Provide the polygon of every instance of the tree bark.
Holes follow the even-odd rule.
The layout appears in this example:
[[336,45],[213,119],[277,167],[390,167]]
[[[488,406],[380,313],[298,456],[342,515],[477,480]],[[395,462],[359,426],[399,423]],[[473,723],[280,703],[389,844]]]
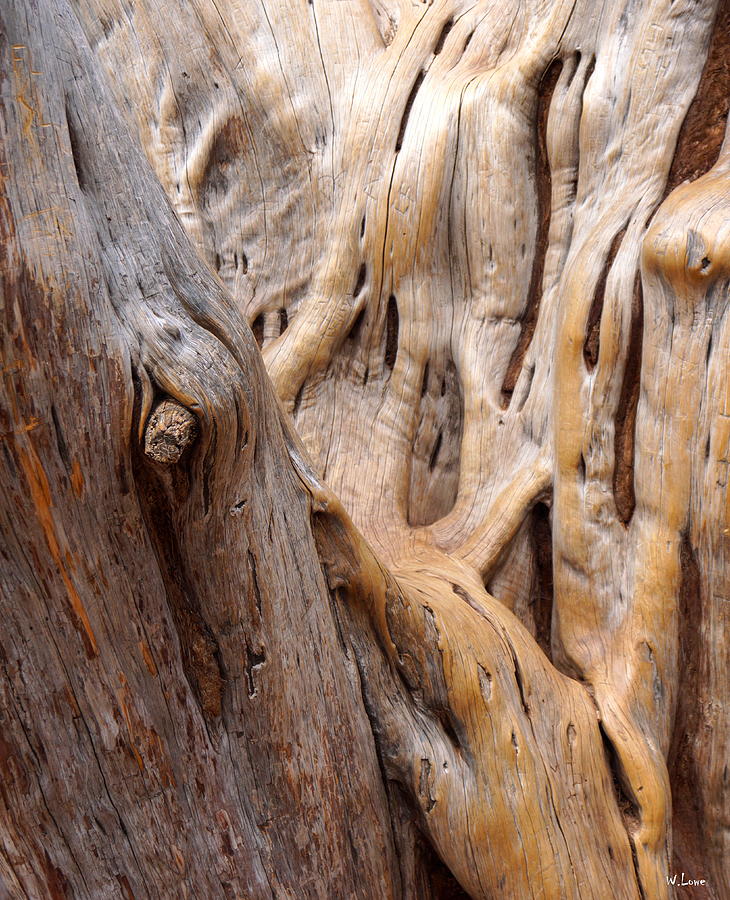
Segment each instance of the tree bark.
[[[730,4],[711,0],[493,3],[488,0],[266,0],[247,2],[9,1],[0,14],[2,364],[0,812],[0,893],[14,897],[721,898],[729,894],[728,693],[730,330],[730,141],[724,136],[730,95]],[[703,884],[678,890],[671,878],[680,873]]]

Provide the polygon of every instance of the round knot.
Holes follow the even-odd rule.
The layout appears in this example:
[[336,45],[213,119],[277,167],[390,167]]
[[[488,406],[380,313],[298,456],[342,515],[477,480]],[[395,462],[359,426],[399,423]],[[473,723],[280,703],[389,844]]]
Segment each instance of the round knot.
[[198,434],[198,423],[193,413],[175,400],[167,399],[161,402],[150,415],[145,429],[144,448],[145,454],[157,463],[172,464],[178,462],[184,452],[195,440]]

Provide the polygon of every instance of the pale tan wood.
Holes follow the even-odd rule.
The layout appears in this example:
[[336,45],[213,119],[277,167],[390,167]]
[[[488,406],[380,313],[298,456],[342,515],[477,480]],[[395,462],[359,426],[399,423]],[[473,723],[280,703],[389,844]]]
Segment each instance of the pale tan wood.
[[[298,893],[284,859],[317,815],[271,829],[256,821],[240,844],[261,855],[242,889],[254,896],[426,896],[435,877],[421,855],[419,831],[470,897],[673,897],[669,874],[695,865],[710,898],[730,894],[728,863],[728,439],[728,140],[716,162],[710,144],[725,120],[706,103],[705,60],[730,26],[729,4],[706,0],[512,2],[508,0],[197,0],[184,4],[92,0],[71,4],[117,106],[132,130],[203,264],[190,252],[190,270],[176,282],[182,251],[143,280],[144,315],[132,303],[121,316],[123,333],[145,336],[136,365],[138,432],[159,445],[160,394],[169,395],[201,428],[192,445],[159,471],[137,461],[136,491],[170,511],[146,520],[168,595],[182,570],[207,622],[180,657],[205,722],[222,718],[226,735],[244,728],[229,705],[279,660],[282,680],[305,667],[291,655],[319,639],[332,665],[328,690],[346,692],[337,713],[350,716],[363,778],[334,803],[331,770],[344,743],[330,733],[328,761],[299,765],[293,783],[332,800],[318,822],[318,844],[302,863],[312,881]],[[104,259],[129,252],[127,234],[150,217],[153,258],[163,259],[168,220],[136,207],[152,180],[141,176],[114,206],[90,138],[78,139],[90,161],[93,202],[124,233],[102,239]],[[301,697],[268,751],[287,774],[291,742],[314,742],[305,704],[330,717],[316,733],[338,732],[309,668]],[[251,551],[277,608],[266,635],[238,607],[252,592]],[[234,751],[219,790],[250,781],[258,810],[281,801],[284,778],[262,787]],[[701,158],[686,185],[674,177],[689,153],[679,134],[693,101],[710,121],[693,152]],[[352,798],[367,789],[374,831],[365,856],[342,850],[347,808],[356,803],[362,838],[370,815]],[[322,633],[300,632],[302,565]],[[252,325],[284,413],[276,411],[240,315]],[[295,504],[298,516],[266,541],[266,521],[283,504]],[[256,725],[270,729],[283,707],[261,703]],[[137,239],[126,280],[150,265]],[[258,482],[244,435],[267,455]],[[258,514],[246,540],[233,527],[251,506]],[[227,676],[219,675],[210,633],[225,650]],[[349,853],[348,866],[321,874],[339,852]],[[200,294],[218,298],[201,314]],[[183,883],[206,890],[202,874]]]

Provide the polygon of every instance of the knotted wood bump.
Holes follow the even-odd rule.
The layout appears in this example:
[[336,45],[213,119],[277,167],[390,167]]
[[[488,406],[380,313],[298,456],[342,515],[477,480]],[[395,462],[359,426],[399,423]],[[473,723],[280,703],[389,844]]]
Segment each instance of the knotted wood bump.
[[173,399],[165,399],[157,406],[150,416],[145,429],[144,446],[144,453],[156,462],[167,465],[177,463],[185,451],[195,440],[198,434],[197,419],[191,411]]

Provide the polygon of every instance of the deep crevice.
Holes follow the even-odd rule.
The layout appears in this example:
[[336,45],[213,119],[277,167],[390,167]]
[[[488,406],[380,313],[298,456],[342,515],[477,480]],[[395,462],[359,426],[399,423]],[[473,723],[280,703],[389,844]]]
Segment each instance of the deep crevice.
[[628,526],[636,506],[634,477],[635,441],[635,430],[640,388],[642,356],[643,326],[643,300],[641,274],[637,271],[634,286],[632,305],[630,339],[615,425],[613,491],[618,516],[623,525]]
[[[695,742],[706,726],[702,713],[704,699],[702,686],[707,684],[706,675],[707,669],[703,633],[707,611],[703,602],[701,574],[696,554],[689,535],[686,531],[680,545],[681,581],[679,595],[679,643],[677,708],[668,758],[669,777],[672,786],[674,871],[707,872],[708,868],[705,858],[706,837],[701,826],[706,819],[700,786],[704,779],[704,773],[700,771]],[[702,895],[696,888],[696,896],[701,899]]]
[[441,447],[443,436],[443,431],[439,430],[434,446],[429,459],[428,468],[432,472],[436,465]]
[[541,298],[544,267],[550,227],[552,182],[547,149],[547,127],[550,103],[564,63],[557,58],[550,65],[542,77],[538,89],[535,125],[535,146],[536,150],[535,171],[537,214],[537,227],[531,276],[525,308],[522,318],[520,335],[507,367],[501,390],[501,404],[504,409],[508,406],[536,328]]
[[530,710],[525,691],[524,678],[521,667],[516,656],[513,651],[513,656],[514,674],[520,697],[521,704],[525,715],[529,718],[530,714]]
[[257,315],[253,321],[251,327],[252,332],[259,347],[263,346],[264,334],[264,313],[262,312]]
[[365,282],[367,269],[366,265],[363,261],[359,268],[353,292],[353,298],[357,298],[363,287]]
[[286,309],[283,307],[279,309],[279,333],[280,335],[284,333],[288,326],[288,314]]
[[587,473],[587,469],[585,457],[582,451],[579,458],[578,470],[581,482],[585,484]]
[[430,365],[428,360],[427,360],[424,367],[423,374],[420,397],[423,398],[427,391],[428,387],[429,375],[429,371]]
[[696,93],[681,127],[664,194],[664,198],[676,187],[686,180],[693,181],[705,174],[717,161],[724,137],[730,104],[730,0],[721,0],[712,32],[708,54]]
[[429,781],[432,769],[432,765],[430,759],[423,757],[420,761],[420,766],[418,792],[422,803],[427,813],[431,812],[437,801],[432,797],[430,789]]
[[397,303],[395,296],[391,294],[388,301],[386,319],[385,365],[390,369],[393,370],[397,357],[399,329],[399,317]]
[[72,467],[67,445],[65,440],[55,404],[51,404],[51,414],[58,452],[66,469],[70,474]]
[[535,556],[535,581],[532,605],[532,617],[534,622],[536,640],[548,659],[552,660],[551,642],[552,634],[553,586],[552,533],[550,518],[550,510],[547,504],[540,502],[535,505],[532,514],[532,534]]
[[437,39],[433,52],[434,56],[440,54],[443,48],[446,39],[454,24],[453,19],[450,18],[444,25]]
[[469,900],[469,895],[463,890],[454,876],[438,855],[426,837],[422,836],[422,848],[420,854],[420,859],[424,869],[426,883],[423,887],[423,894],[417,893],[413,894],[414,897],[426,896],[425,891],[428,890],[428,900]]
[[250,549],[247,552],[247,558],[251,583],[250,581],[253,592],[253,597],[259,620],[261,620],[262,608],[262,597],[258,580],[257,566],[255,557]]
[[415,100],[417,93],[420,88],[425,76],[425,72],[421,70],[416,78],[406,102],[400,125],[395,147],[396,154],[402,147],[405,132],[413,104]]
[[296,416],[300,408],[303,396],[304,388],[304,383],[302,383],[298,390],[294,401],[292,415]]
[[588,371],[592,371],[596,366],[600,351],[600,321],[603,310],[607,278],[621,244],[626,231],[625,226],[614,236],[595,288],[591,306],[589,310],[585,331],[586,335],[583,350],[583,356]]
[[72,159],[79,187],[83,191],[87,187],[87,182],[82,162],[79,142],[75,127],[72,123],[72,116],[69,107],[66,105],[66,122]]

